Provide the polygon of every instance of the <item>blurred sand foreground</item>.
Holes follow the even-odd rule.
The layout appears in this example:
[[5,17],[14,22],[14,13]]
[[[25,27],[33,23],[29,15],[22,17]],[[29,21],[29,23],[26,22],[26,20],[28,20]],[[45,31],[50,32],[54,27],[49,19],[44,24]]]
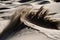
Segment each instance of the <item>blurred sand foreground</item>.
[[[52,39],[48,37],[42,33],[37,31],[30,28],[26,28],[22,30],[21,31],[16,33],[15,35],[13,34],[9,36],[6,40],[56,40],[54,39]],[[5,20],[1,18],[0,19],[0,34],[8,24],[10,20]],[[10,6],[11,9],[14,8],[15,4],[14,6]],[[55,36],[54,31],[53,33],[54,35],[52,36]],[[59,11],[60,13],[60,9],[59,7]],[[56,16],[52,16],[55,18]],[[60,17],[58,14],[57,16]],[[60,39],[55,39],[58,40],[60,40]],[[9,11],[8,9],[7,12]],[[2,4],[4,5],[6,4]],[[53,10],[55,10],[54,8]],[[0,11],[2,11],[1,9]],[[55,12],[57,12],[56,10]],[[3,13],[2,15],[4,15]],[[59,5],[60,5],[60,4],[59,3]],[[6,7],[7,6],[5,6],[5,7]],[[37,7],[37,6],[36,5],[36,7]],[[38,5],[38,7],[39,7],[39,6]],[[52,9],[52,8],[51,7],[51,9]],[[6,12],[6,14],[7,14],[7,13]],[[58,17],[58,19],[59,19],[59,18]],[[60,36],[60,35],[59,34],[59,36]]]

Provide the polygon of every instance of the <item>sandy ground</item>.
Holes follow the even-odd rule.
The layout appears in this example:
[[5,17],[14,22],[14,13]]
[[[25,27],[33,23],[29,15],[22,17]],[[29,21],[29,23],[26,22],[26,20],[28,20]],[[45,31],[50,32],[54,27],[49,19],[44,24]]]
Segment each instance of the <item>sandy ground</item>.
[[[6,40],[54,40],[48,37],[42,33],[35,30],[26,28],[21,31],[18,32],[14,35],[13,36],[11,35],[11,36],[9,36]],[[14,8],[22,4],[17,2],[13,2],[13,4],[8,4],[6,5],[5,3],[7,3],[7,2],[0,3],[1,6],[0,6],[1,9],[2,7],[7,7],[11,9]],[[8,24],[10,20],[5,20],[5,19],[2,19],[0,18],[0,34]],[[0,12],[4,12],[4,13],[6,12],[7,14],[10,10],[0,10]],[[30,3],[32,4],[35,5],[34,3]],[[60,39],[56,39],[56,40],[60,40]],[[53,16],[53,17],[55,17]],[[16,3],[17,3],[17,4]],[[9,7],[8,6],[9,6]],[[60,9],[59,9],[60,10]],[[60,11],[59,12],[60,12]],[[1,14],[0,15],[1,15]],[[3,15],[3,14],[2,15]],[[7,15],[6,16],[7,16]],[[58,16],[58,15],[57,15]]]

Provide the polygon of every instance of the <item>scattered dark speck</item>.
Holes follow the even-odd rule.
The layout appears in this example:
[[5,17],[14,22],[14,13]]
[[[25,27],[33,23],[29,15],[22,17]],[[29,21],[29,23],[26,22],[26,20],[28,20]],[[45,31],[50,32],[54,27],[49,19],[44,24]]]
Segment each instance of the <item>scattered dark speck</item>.
[[58,13],[52,13],[48,15],[54,15]]
[[30,0],[20,0],[22,1],[17,1],[21,3],[32,1]]
[[60,0],[56,0],[56,2],[60,2]]
[[11,8],[0,8],[0,10],[9,9]]
[[0,14],[6,13],[4,12],[0,12]]
[[10,19],[10,17],[8,16],[4,16],[0,18],[6,19]]
[[7,0],[0,0],[3,1],[9,1]]
[[11,3],[5,3],[8,4],[13,4]]
[[21,6],[25,5],[32,6],[31,4],[21,4],[23,5],[19,5]]
[[48,1],[43,1],[39,3],[37,4],[47,4],[51,2]]

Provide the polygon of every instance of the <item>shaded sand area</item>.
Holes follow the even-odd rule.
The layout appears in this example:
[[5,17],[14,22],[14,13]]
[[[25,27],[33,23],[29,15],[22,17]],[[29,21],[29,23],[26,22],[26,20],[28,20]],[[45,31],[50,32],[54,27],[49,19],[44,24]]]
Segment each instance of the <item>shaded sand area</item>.
[[38,31],[34,30],[30,28],[29,29],[27,28],[24,29],[18,32],[14,35],[14,34],[10,36],[7,40],[54,40],[48,37],[42,33]]

